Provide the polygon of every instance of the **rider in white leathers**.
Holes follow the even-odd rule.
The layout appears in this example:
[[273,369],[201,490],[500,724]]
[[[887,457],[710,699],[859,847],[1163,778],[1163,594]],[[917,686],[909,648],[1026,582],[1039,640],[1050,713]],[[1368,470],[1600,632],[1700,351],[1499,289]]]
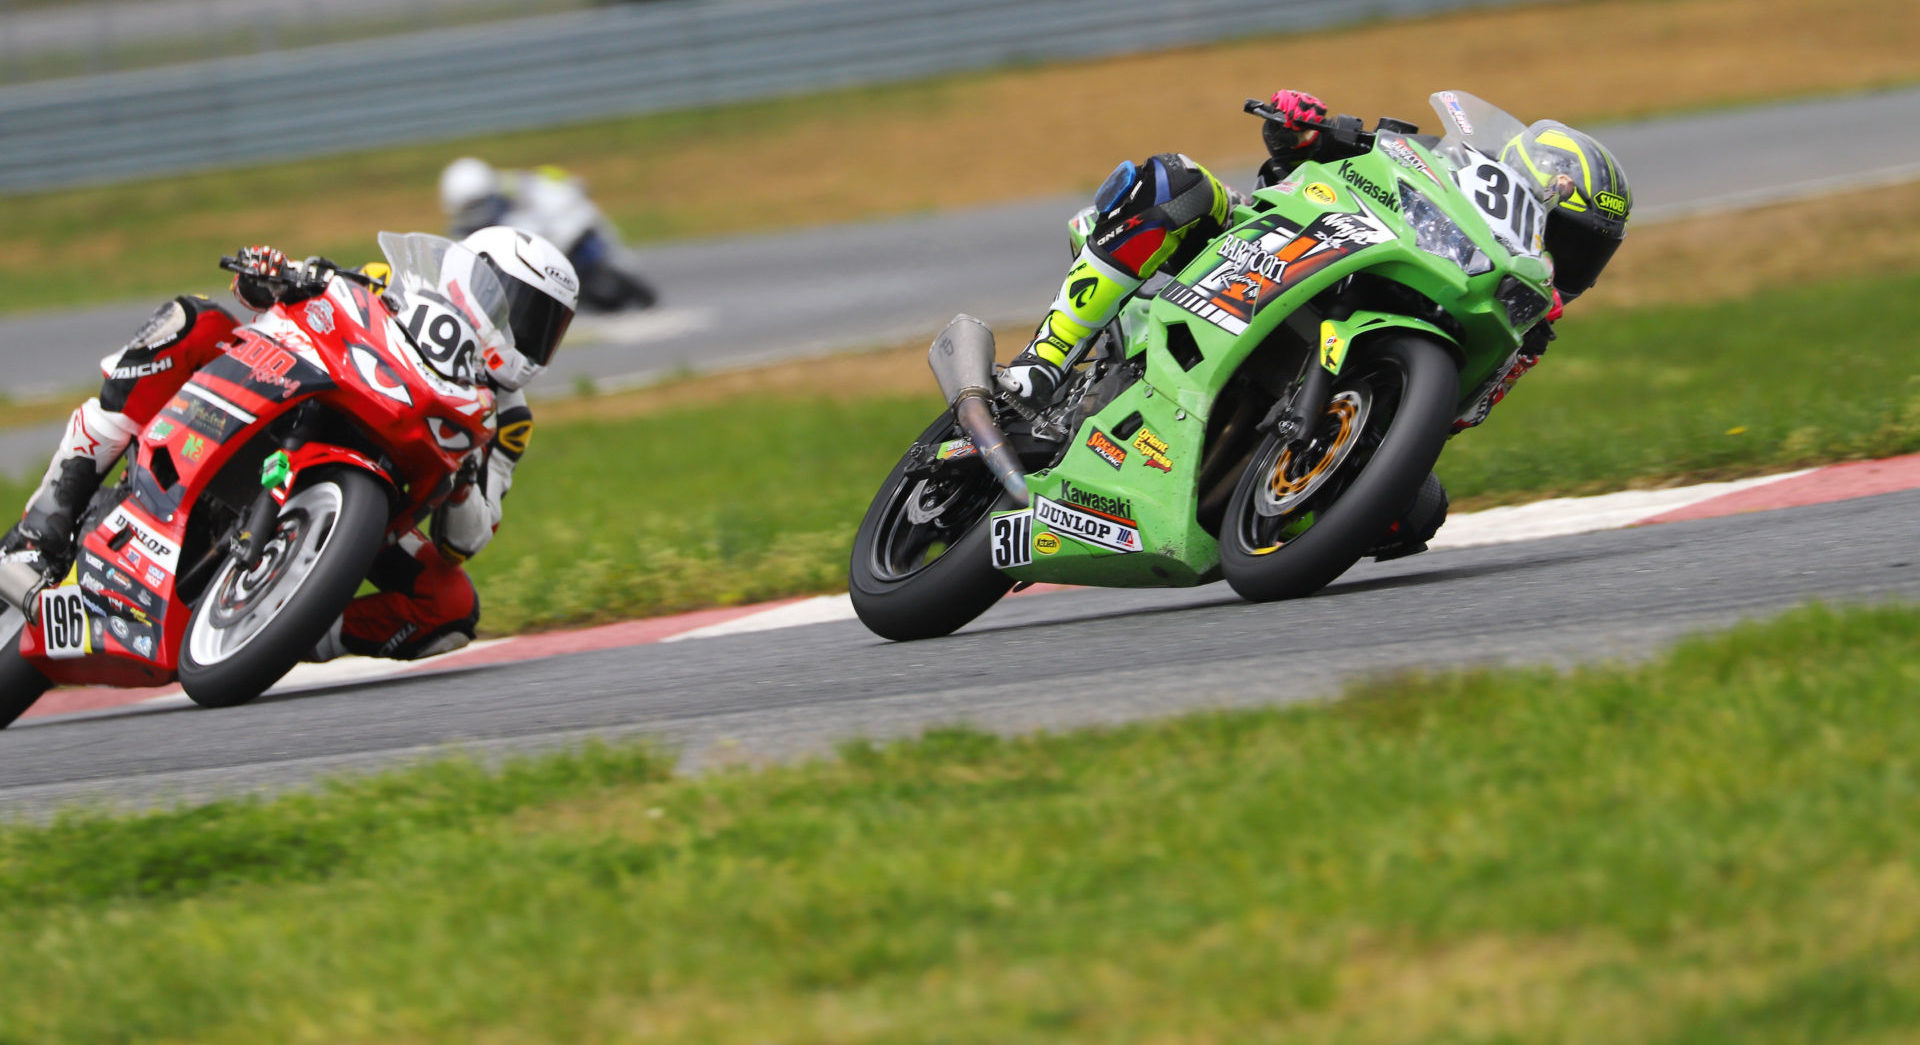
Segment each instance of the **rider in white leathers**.
[[506,225],[539,235],[563,249],[579,276],[581,305],[588,310],[605,311],[651,307],[658,296],[636,273],[621,244],[617,230],[587,195],[582,180],[559,167],[545,166],[532,170],[497,170],[478,158],[464,157],[451,162],[442,172],[439,185],[440,204],[450,224],[449,235],[457,239],[485,226]]

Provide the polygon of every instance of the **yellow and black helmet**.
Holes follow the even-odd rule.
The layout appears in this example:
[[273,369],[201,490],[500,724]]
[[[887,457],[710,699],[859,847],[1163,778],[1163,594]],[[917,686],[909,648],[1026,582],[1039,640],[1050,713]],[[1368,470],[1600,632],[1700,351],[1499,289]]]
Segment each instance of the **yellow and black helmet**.
[[1555,264],[1554,285],[1569,300],[1592,287],[1624,237],[1633,199],[1624,171],[1609,151],[1593,137],[1557,121],[1541,120],[1534,123],[1504,147],[1502,161],[1532,174],[1557,202],[1549,216],[1543,241]]

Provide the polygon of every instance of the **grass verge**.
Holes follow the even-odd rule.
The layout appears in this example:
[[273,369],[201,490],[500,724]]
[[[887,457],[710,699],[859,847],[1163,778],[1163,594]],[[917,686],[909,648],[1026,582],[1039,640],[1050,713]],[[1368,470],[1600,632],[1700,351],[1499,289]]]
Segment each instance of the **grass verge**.
[[[1312,89],[1346,112],[1425,119],[1427,94],[1444,87],[1464,88],[1512,106],[1528,119],[1549,114],[1575,123],[1824,92],[1868,89],[1920,79],[1920,7],[1855,0],[1583,0],[1459,13],[1312,33],[1253,38],[1142,55],[1004,70],[788,99],[13,198],[0,214],[0,310],[114,300],[222,284],[212,262],[242,243],[272,242],[294,253],[362,258],[377,229],[439,227],[434,188],[439,168],[455,155],[476,154],[510,167],[556,162],[584,174],[607,212],[636,240],[706,235],[901,214],[1058,192],[1090,190],[1117,160],[1177,149],[1228,170],[1260,152],[1254,122],[1239,112],[1241,99],[1286,85]],[[1590,35],[1604,39],[1607,58],[1568,72],[1567,48]],[[1115,98],[1126,98],[1124,114],[1088,121],[1087,113],[1113,114]]]
[[331,785],[321,793],[131,817],[77,814],[46,827],[0,827],[0,1041],[709,1041],[852,1042],[1257,1041],[1872,1042],[1905,1040],[1920,1030],[1920,723],[1920,609],[1808,610],[1681,646],[1651,664],[1377,679],[1333,705],[1191,717],[1112,730],[1012,739],[956,730],[881,748],[853,743],[838,761],[680,779],[646,750],[600,748],[483,771],[457,762]]

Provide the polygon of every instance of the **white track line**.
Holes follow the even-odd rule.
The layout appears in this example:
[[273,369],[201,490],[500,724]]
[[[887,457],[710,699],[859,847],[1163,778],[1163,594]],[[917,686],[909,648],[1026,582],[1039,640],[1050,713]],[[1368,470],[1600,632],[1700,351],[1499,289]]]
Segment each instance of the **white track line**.
[[1724,495],[1809,474],[1812,469],[1755,478],[1658,490],[1632,490],[1590,497],[1556,498],[1520,505],[1500,507],[1450,517],[1430,544],[1431,549],[1461,548],[1538,539],[1628,527],[1648,519]]
[[691,630],[662,640],[667,642],[718,637],[774,630],[811,624],[850,620],[856,618],[849,595],[841,594],[813,598],[773,608],[729,621]]

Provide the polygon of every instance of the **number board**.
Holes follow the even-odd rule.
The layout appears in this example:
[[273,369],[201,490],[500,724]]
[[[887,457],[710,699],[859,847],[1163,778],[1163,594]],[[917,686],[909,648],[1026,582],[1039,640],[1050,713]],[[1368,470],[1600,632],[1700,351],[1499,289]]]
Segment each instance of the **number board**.
[[1456,170],[1454,176],[1461,190],[1470,197],[1495,234],[1513,253],[1537,257],[1542,251],[1541,235],[1544,231],[1545,208],[1531,190],[1527,176],[1498,161],[1484,159]]
[[45,641],[47,657],[57,659],[67,659],[84,656],[91,652],[90,623],[81,589],[76,585],[42,591],[39,618]]
[[990,545],[992,564],[997,570],[1029,565],[1032,559],[1033,512],[1031,508],[994,514],[991,520]]
[[423,299],[416,302],[406,321],[406,332],[433,368],[447,378],[470,384],[475,382],[474,359],[477,349],[473,327],[458,312],[437,302]]

